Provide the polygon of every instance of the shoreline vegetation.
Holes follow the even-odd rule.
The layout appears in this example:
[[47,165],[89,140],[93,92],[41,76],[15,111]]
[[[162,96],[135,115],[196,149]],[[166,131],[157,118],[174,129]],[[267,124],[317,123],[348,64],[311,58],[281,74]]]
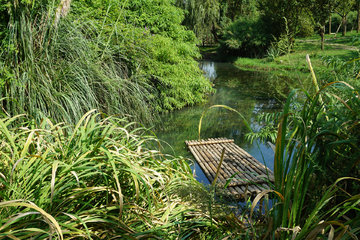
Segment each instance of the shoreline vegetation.
[[325,46],[324,50],[320,50],[321,41],[320,37],[317,33],[310,37],[303,38],[297,37],[294,42],[293,47],[288,54],[283,55],[279,55],[271,59],[267,55],[259,58],[233,57],[225,58],[219,57],[219,53],[218,51],[219,45],[207,46],[199,46],[202,59],[207,60],[232,62],[237,66],[245,70],[256,71],[273,72],[277,74],[285,75],[293,77],[299,74],[302,78],[307,76],[310,72],[305,60],[305,57],[308,53],[312,60],[313,67],[317,69],[317,71],[332,71],[329,67],[329,60],[350,61],[359,57],[358,46],[360,43],[358,35],[354,30],[343,37],[339,34],[335,39],[333,35],[325,35]]
[[[0,0],[0,115],[0,239],[270,239],[357,239],[360,231],[360,148],[360,107],[359,60],[347,61],[359,53],[348,43],[359,44],[358,35],[327,40],[324,52],[317,51],[321,46],[314,37],[292,40],[293,34],[300,33],[311,36],[315,29],[323,35],[325,23],[335,11],[339,12],[346,33],[346,17],[350,11],[346,6],[355,6],[355,1],[339,1],[330,6],[330,2],[301,0],[293,1],[290,10],[279,6],[289,7],[280,0],[246,1],[246,5],[237,1],[107,0]],[[243,206],[224,194],[220,186],[206,187],[195,180],[188,159],[161,154],[159,141],[145,126],[150,126],[160,112],[173,110],[205,101],[205,96],[213,91],[211,84],[203,75],[194,58],[200,58],[199,39],[210,42],[220,42],[220,57],[227,59],[245,56],[253,58],[239,60],[237,64],[287,72],[292,67],[309,76],[299,82],[300,86],[287,95],[282,113],[264,115],[258,119],[263,128],[248,137],[264,141],[275,140],[274,176],[275,180],[271,190],[263,191],[254,199],[247,199]],[[304,63],[305,54],[310,54],[312,69],[309,57]],[[273,202],[269,204],[269,194]]]

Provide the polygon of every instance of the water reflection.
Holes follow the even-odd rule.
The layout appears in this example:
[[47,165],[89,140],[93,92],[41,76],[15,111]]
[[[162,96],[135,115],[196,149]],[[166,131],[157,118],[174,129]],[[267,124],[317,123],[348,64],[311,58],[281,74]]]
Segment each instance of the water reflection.
[[201,61],[200,63],[199,61],[199,66],[204,72],[204,76],[210,80],[212,82],[216,79],[217,75],[215,68],[215,62],[207,61]]
[[[213,105],[226,105],[235,109],[242,114],[249,123],[252,129],[258,130],[260,127],[254,120],[257,114],[261,113],[278,111],[282,109],[282,105],[279,100],[283,93],[287,94],[289,90],[283,79],[275,79],[258,72],[244,71],[239,69],[233,65],[228,63],[220,63],[208,61],[203,61],[198,64],[209,79],[213,81],[216,92],[209,98],[207,103],[200,105],[189,107],[162,115],[162,123],[158,125],[155,132],[159,138],[169,143],[172,147],[164,150],[168,153],[193,158],[187,151],[184,141],[198,139],[198,126],[201,115],[207,108]],[[273,163],[274,153],[267,145],[256,142],[252,144],[245,140],[245,135],[248,131],[241,117],[237,114],[221,108],[215,108],[208,111],[203,120],[201,132],[201,139],[223,137],[234,139],[236,144],[242,148],[261,162],[265,163],[270,169],[273,169]],[[194,166],[196,172],[197,178],[200,182],[208,183],[208,181],[196,163]],[[277,86],[276,90],[273,86]]]

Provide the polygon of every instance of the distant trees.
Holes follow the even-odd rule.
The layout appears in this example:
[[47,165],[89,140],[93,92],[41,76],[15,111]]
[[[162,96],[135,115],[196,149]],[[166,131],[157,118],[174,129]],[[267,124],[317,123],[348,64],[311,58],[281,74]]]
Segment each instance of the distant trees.
[[357,33],[359,33],[360,29],[360,0],[356,0],[354,6],[354,8],[357,12]]
[[342,35],[345,36],[346,34],[347,28],[346,30],[347,20],[347,16],[352,9],[355,4],[355,0],[334,0],[334,7],[332,10],[340,16],[342,17]]
[[[198,39],[203,39],[210,35],[216,41],[229,48],[238,50],[243,49],[239,52],[253,51],[257,48],[260,52],[269,47],[269,42],[268,35],[273,35],[277,40],[282,35],[287,34],[289,41],[292,41],[292,37],[301,32],[301,34],[311,34],[313,29],[318,31],[322,40],[322,50],[324,46],[325,25],[329,22],[329,35],[331,32],[331,13],[337,13],[341,18],[342,35],[346,35],[347,16],[352,9],[358,11],[358,24],[357,31],[360,31],[360,0],[253,0],[176,0],[176,5],[182,7],[186,12],[183,24],[189,29],[194,31]],[[252,33],[252,29],[262,30],[258,34],[263,37],[255,37]]]
[[287,20],[287,26],[291,34],[295,34],[301,17],[301,14],[308,8],[308,4],[307,0],[262,0],[258,2],[258,7],[265,19],[265,21],[269,23],[269,27],[272,31],[275,36],[279,36],[284,33],[286,28],[284,18],[288,19]]
[[214,40],[217,41],[221,38],[222,29],[227,26],[231,22],[233,22],[244,16],[248,16],[257,11],[257,0],[189,0],[185,1],[181,0],[176,0],[175,4],[185,10],[185,17],[183,24],[189,29],[193,30],[196,35],[199,39],[203,39],[208,38],[210,34]]
[[323,51],[324,47],[325,26],[325,25],[329,18],[331,13],[331,0],[313,0],[308,2],[309,4],[309,8],[311,15],[312,13],[314,27],[317,29],[321,37],[321,48]]

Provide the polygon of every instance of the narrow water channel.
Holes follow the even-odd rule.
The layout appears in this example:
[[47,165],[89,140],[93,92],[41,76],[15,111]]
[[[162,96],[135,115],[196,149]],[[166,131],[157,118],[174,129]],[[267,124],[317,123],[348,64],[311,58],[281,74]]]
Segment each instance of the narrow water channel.
[[[193,156],[186,150],[185,140],[194,140],[198,139],[198,126],[202,113],[208,108],[213,105],[225,105],[235,109],[245,117],[254,131],[257,131],[260,127],[255,120],[257,115],[261,113],[268,112],[280,111],[283,106],[279,100],[282,96],[278,92],[288,93],[287,84],[280,78],[275,78],[265,73],[249,71],[244,71],[229,63],[221,63],[209,61],[201,61],[198,66],[203,70],[205,75],[214,85],[217,92],[208,97],[208,101],[203,104],[189,107],[179,110],[167,113],[161,116],[161,123],[156,126],[155,134],[160,139],[168,143],[169,147],[164,144],[164,152],[177,156],[181,156],[193,159]],[[201,134],[202,139],[222,137],[235,140],[235,143],[268,167],[273,170],[274,152],[267,144],[256,142],[251,143],[245,139],[245,135],[248,131],[241,117],[236,113],[220,108],[215,108],[208,111],[203,120]],[[206,184],[210,183],[194,159],[194,165],[197,180]]]

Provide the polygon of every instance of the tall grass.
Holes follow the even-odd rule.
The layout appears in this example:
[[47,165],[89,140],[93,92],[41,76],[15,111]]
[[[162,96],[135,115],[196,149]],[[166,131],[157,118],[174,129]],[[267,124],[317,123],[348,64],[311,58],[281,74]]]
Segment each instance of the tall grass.
[[[360,172],[360,121],[360,102],[358,85],[353,86],[343,81],[331,82],[320,88],[318,84],[309,60],[314,86],[310,91],[295,89],[289,94],[282,113],[264,117],[279,121],[277,131],[274,164],[274,170],[275,182],[271,190],[265,190],[253,199],[248,220],[249,226],[248,231],[253,239],[316,239],[320,238],[337,239],[358,239],[360,232],[360,196],[359,192]],[[263,197],[270,195],[273,204],[267,203],[271,208],[266,210],[263,219],[253,220],[255,209]],[[272,136],[273,132],[254,134],[249,127],[251,140],[259,136],[262,140]],[[202,121],[207,109],[201,117],[199,125],[199,136]],[[235,111],[229,107],[215,105],[209,108],[222,107]],[[265,119],[266,123],[272,121]],[[305,100],[299,103],[299,99]],[[299,96],[303,94],[303,99]]]
[[358,239],[360,216],[359,173],[359,137],[360,133],[359,129],[360,101],[357,89],[344,82],[331,82],[319,90],[314,90],[315,94],[302,90],[307,98],[300,109],[292,109],[292,104],[296,101],[294,97],[299,90],[293,90],[289,96],[280,120],[276,142],[274,165],[275,183],[274,189],[261,193],[253,202],[252,209],[255,207],[261,197],[267,194],[273,194],[275,198],[275,203],[268,216],[268,231],[264,234],[262,240],[269,237],[284,239],[315,239],[320,236],[332,239]]
[[129,114],[139,121],[151,120],[154,107],[154,100],[150,98],[152,89],[142,77],[131,74],[125,63],[125,58],[122,54],[122,49],[119,45],[107,46],[113,35],[104,36],[99,33],[103,30],[96,23],[90,20],[81,22],[69,16],[60,20],[59,14],[65,16],[64,5],[69,12],[70,1],[64,1],[57,7],[54,0],[43,3],[32,3],[13,1],[10,5],[9,33],[4,41],[3,50],[0,56],[0,64],[3,68],[0,72],[0,98],[4,98],[1,104],[3,110],[12,116],[26,112],[38,121],[45,117],[50,117],[57,122],[64,121],[75,124],[85,112],[95,108],[110,114]]
[[[122,118],[101,116],[93,110],[83,116],[75,126],[62,123],[55,123],[45,118],[39,124],[23,115],[0,119],[0,201],[0,239],[41,239],[98,238],[105,239],[120,238],[129,239],[166,238],[170,236],[197,239],[201,237],[222,235],[230,233],[228,219],[234,219],[234,215],[226,207],[207,200],[207,191],[194,178],[187,162],[183,159],[164,156],[158,151],[147,148],[149,146],[156,147],[157,143],[153,137],[146,135],[146,130],[142,128],[130,130],[132,123]],[[210,205],[212,210],[210,215],[208,211]]]

